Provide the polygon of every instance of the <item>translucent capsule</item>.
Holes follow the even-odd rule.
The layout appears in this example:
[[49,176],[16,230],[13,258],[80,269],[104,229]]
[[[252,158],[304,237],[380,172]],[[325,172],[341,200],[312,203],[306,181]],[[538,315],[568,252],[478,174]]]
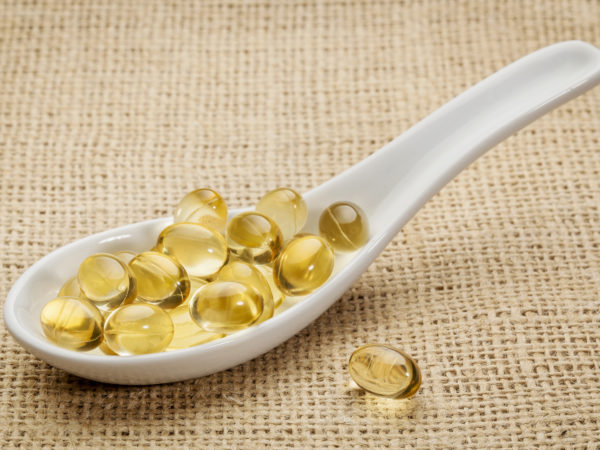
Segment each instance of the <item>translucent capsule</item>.
[[114,255],[126,264],[130,264],[128,263],[136,256],[136,252],[125,250],[121,250],[123,251],[118,251],[114,253]]
[[129,266],[137,281],[137,296],[140,300],[160,306],[164,308],[172,308],[181,304],[188,296],[190,289],[190,282],[187,274],[184,268],[173,258],[163,253],[150,251],[144,252],[136,256],[130,261]]
[[356,250],[363,246],[367,241],[369,236],[369,227],[367,217],[361,208],[357,205],[350,202],[337,202],[325,209],[321,215],[319,221],[319,232],[336,251],[345,252],[351,252]]
[[85,299],[73,297],[57,297],[43,307],[40,318],[43,332],[50,341],[64,348],[83,351],[90,350],[98,346],[102,341],[102,316],[95,306]]
[[281,249],[283,238],[280,229],[274,221],[265,215],[255,212],[246,212],[235,216],[230,222],[227,229],[228,244],[231,252],[241,259],[247,262],[257,264],[266,264],[274,260]]
[[407,398],[413,396],[418,390],[421,384],[421,373],[415,361],[408,355],[402,351],[391,346],[383,344],[368,344],[355,350],[351,356],[348,367],[351,376],[360,387],[369,392],[380,396],[396,398]]
[[78,276],[78,281],[82,294],[99,309],[103,311],[109,311],[121,305],[130,303],[135,299],[137,291],[136,281],[128,266],[115,256],[110,254],[99,253],[86,258],[79,267]]
[[263,310],[263,300],[257,290],[252,287],[242,283],[230,281],[214,281],[200,288],[194,295],[189,304],[191,317],[199,326],[207,331],[219,333],[228,333],[249,327],[258,320]]
[[255,288],[261,295],[263,299],[263,312],[255,324],[260,323],[272,317],[274,313],[275,306],[272,292],[268,282],[261,271],[257,267],[240,260],[230,261],[220,270],[215,279],[223,281],[235,281],[244,283]]
[[79,297],[81,293],[79,285],[77,276],[74,276],[63,284],[58,293],[58,297]]
[[176,223],[164,229],[159,235],[156,248],[160,251],[174,257],[185,269],[189,277],[205,278],[215,275],[225,263],[228,257],[227,243],[221,234],[199,224],[187,223]]
[[185,304],[168,311],[174,325],[174,333],[173,338],[166,350],[173,350],[187,348],[195,346],[221,338],[226,334],[208,332],[198,326],[192,319],[190,315],[189,306]]
[[174,222],[191,222],[203,225],[218,231],[222,231],[225,227],[227,219],[227,207],[225,202],[219,194],[210,189],[203,188],[191,192],[184,196],[175,209],[174,218]]
[[208,283],[208,281],[203,279],[192,277],[190,279],[190,290],[188,295],[184,301],[181,306],[190,304],[189,303],[189,302],[197,290],[203,286]]
[[281,291],[277,286],[274,281],[273,272],[272,268],[266,265],[260,265],[256,266],[253,266],[260,270],[263,275],[267,281],[269,285],[273,297],[274,307],[277,308],[282,304],[285,297]]
[[289,188],[279,188],[269,192],[260,199],[256,207],[256,211],[264,214],[274,220],[281,230],[285,242],[290,239],[301,230],[305,223],[307,218],[307,206],[302,196],[295,191]]
[[106,342],[112,351],[120,355],[135,355],[159,352],[165,350],[172,340],[174,330],[174,326],[169,314],[159,307],[148,303],[136,303],[117,307],[106,319],[104,325],[104,334]]
[[319,236],[305,235],[289,242],[276,260],[273,269],[275,283],[284,294],[290,296],[299,296],[308,294],[326,282],[333,270],[334,264],[334,253],[330,246]]

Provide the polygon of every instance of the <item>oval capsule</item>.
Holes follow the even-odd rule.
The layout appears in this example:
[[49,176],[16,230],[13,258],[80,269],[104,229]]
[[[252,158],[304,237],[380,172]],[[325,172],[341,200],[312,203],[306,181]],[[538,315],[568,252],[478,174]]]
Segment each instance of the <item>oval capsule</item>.
[[329,244],[337,251],[342,252],[350,252],[355,251],[361,247],[367,242],[369,235],[369,227],[366,215],[362,209],[357,205],[350,202],[336,202],[324,210],[319,219],[319,234],[326,239]]
[[255,264],[266,264],[272,262],[281,250],[283,239],[280,229],[274,221],[265,215],[255,212],[245,212],[234,217],[230,222],[227,228],[227,241],[231,252],[239,258],[247,262]]
[[271,218],[279,227],[282,233],[284,241],[288,241],[302,229],[307,219],[307,207],[306,203],[301,195],[292,189],[288,188],[278,188],[267,193],[260,199],[256,207],[257,211]]
[[421,376],[420,369],[412,358],[401,350],[385,344],[369,344],[360,347],[353,352],[349,360],[348,369],[353,380],[363,389],[373,394],[385,397],[396,398],[408,398],[416,394],[421,384]]
[[202,188],[193,191],[184,196],[175,208],[174,217],[174,222],[188,222],[197,223],[208,227],[220,232],[224,229],[227,219],[227,207],[225,201],[218,193],[211,189],[206,188]]

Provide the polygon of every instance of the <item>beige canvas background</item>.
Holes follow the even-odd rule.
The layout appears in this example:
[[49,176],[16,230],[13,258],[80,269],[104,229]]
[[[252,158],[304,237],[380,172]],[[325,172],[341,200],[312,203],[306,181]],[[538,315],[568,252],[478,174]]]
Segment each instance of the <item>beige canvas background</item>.
[[[0,447],[56,446],[77,448],[143,446],[231,448],[289,447],[346,448],[516,447],[597,448],[600,423],[600,95],[598,88],[541,119],[485,155],[426,205],[343,298],[303,332],[263,356],[222,373],[185,382],[149,387],[118,387],[83,380],[56,369],[23,351],[0,324]],[[54,248],[103,229],[168,214],[184,192],[205,185],[220,191],[232,207],[253,204],[266,190],[286,184],[304,192],[357,162],[463,90],[513,60],[549,43],[576,38],[600,45],[600,1],[355,1],[57,2],[43,0],[1,2],[0,15],[0,298],[27,267]],[[384,401],[354,390],[345,367],[350,353],[359,344],[380,341],[399,346],[414,356],[423,370],[423,387],[411,401]]]

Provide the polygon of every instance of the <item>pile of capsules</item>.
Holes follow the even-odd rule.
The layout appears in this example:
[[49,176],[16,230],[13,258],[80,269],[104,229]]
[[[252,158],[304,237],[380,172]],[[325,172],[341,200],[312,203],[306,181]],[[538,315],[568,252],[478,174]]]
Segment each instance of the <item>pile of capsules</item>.
[[86,351],[99,347],[106,355],[137,355],[191,347],[220,338],[271,318],[286,296],[293,297],[307,295],[327,281],[334,268],[334,251],[343,252],[355,251],[367,242],[369,234],[368,222],[361,208],[350,202],[334,203],[324,210],[319,219],[319,236],[301,233],[307,218],[307,206],[301,195],[289,188],[275,189],[261,198],[254,211],[240,213],[227,222],[227,207],[221,196],[213,190],[204,188],[188,193],[176,207],[173,224],[162,230],[153,249],[138,254],[128,251],[94,254],[82,262],[76,275],[62,286],[57,297],[45,305],[41,313],[42,330],[49,340],[64,348]]

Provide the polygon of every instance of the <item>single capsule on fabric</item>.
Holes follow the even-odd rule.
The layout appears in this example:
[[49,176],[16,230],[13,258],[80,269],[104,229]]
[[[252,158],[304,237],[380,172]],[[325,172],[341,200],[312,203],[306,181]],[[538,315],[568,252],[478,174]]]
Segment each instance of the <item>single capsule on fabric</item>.
[[161,252],[174,257],[185,269],[189,277],[205,278],[215,275],[225,263],[228,257],[227,245],[223,236],[219,233],[202,225],[191,223],[175,223],[165,228],[159,235],[156,248]]
[[284,241],[288,241],[302,229],[307,219],[307,206],[302,196],[295,191],[289,188],[278,188],[267,193],[260,199],[256,207],[257,211],[271,218],[280,227]]
[[336,202],[325,209],[321,215],[319,221],[319,233],[336,251],[343,252],[351,252],[356,250],[363,246],[367,241],[369,236],[369,226],[367,217],[361,208],[356,204],[349,202]]
[[118,251],[114,253],[114,255],[126,264],[130,264],[128,263],[136,256],[136,252],[125,250],[121,250],[123,251]]
[[187,348],[195,346],[221,338],[226,335],[222,333],[215,333],[209,332],[199,327],[191,318],[188,304],[184,304],[168,311],[174,325],[174,334],[171,342],[166,350],[173,350]]
[[326,282],[333,270],[334,264],[334,253],[330,246],[320,237],[311,235],[304,235],[289,242],[276,260],[273,269],[274,279],[277,286],[286,296],[300,296],[308,294]]
[[260,265],[256,266],[253,266],[260,270],[263,275],[267,281],[269,285],[273,297],[274,307],[277,308],[282,304],[285,297],[281,291],[277,286],[274,281],[273,272],[272,268],[266,265]]
[[174,333],[174,326],[169,314],[158,306],[146,303],[135,303],[122,306],[114,310],[106,319],[104,325],[104,336],[107,344],[111,350],[120,355],[135,355],[159,352],[165,350],[170,343]]
[[90,350],[98,346],[102,341],[102,316],[95,306],[90,302],[84,299],[75,297],[57,297],[43,307],[40,318],[42,330],[48,339],[57,345],[68,349],[84,351]]
[[274,313],[275,306],[272,292],[268,282],[261,271],[256,267],[240,260],[234,260],[227,263],[218,273],[216,279],[223,281],[235,281],[244,283],[255,288],[261,295],[263,299],[263,311],[260,317],[254,324],[260,323],[272,317]]
[[79,285],[77,276],[74,276],[63,284],[58,293],[58,297],[79,297],[81,293]]
[[280,251],[282,246],[283,238],[280,230],[276,223],[268,217],[260,213],[254,212],[245,212],[234,217],[230,222],[227,228],[227,241],[231,252],[241,259],[247,262],[257,264],[267,264],[274,260]]
[[79,267],[78,276],[78,282],[83,296],[90,301],[101,311],[109,311],[121,305],[130,303],[136,298],[137,290],[136,281],[128,266],[115,256],[110,254],[99,253],[86,258]]
[[353,352],[350,358],[348,368],[351,376],[360,387],[369,392],[381,396],[395,398],[409,398],[417,392],[421,384],[421,376],[420,369],[412,358],[402,351],[391,346],[383,344],[369,344],[360,347]]
[[221,196],[213,190],[206,188],[202,188],[193,191],[184,196],[176,207],[174,215],[174,222],[187,222],[198,223],[218,231],[222,231],[225,227],[227,220],[227,207],[225,202]]
[[194,295],[189,304],[191,318],[204,330],[219,333],[229,333],[246,328],[255,323],[261,315],[263,310],[263,300],[257,290],[243,283],[228,281],[214,281],[200,288]]
[[157,305],[166,308],[172,308],[181,304],[188,296],[190,289],[190,282],[187,274],[184,268],[173,258],[163,253],[150,251],[139,254],[130,261],[129,266],[137,281],[137,298],[143,301]]

